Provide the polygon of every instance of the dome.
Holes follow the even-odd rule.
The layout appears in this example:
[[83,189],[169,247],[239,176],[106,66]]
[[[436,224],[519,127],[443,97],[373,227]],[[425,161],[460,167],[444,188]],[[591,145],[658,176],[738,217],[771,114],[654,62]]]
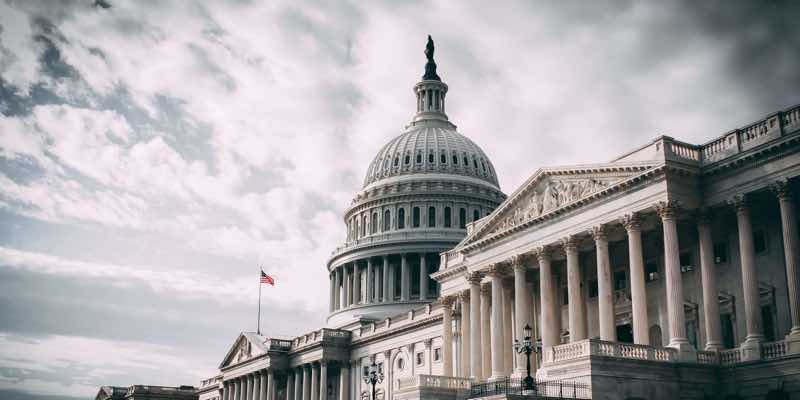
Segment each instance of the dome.
[[410,174],[441,174],[460,175],[479,179],[495,187],[499,186],[493,165],[482,149],[467,137],[457,132],[452,124],[421,124],[393,139],[380,150],[368,167],[364,187],[385,179]]

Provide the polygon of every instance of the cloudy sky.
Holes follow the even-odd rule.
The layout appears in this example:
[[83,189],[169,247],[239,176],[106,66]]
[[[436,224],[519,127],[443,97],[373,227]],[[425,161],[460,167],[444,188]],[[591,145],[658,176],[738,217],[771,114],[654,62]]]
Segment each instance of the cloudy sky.
[[698,144],[800,101],[799,2],[542,2],[500,3],[488,10],[483,2],[319,2],[129,2],[106,0],[110,8],[93,5],[94,1],[0,1],[0,397],[12,399],[90,398],[101,384],[195,384],[212,374],[239,330],[255,330],[257,264],[263,264],[278,278],[278,286],[264,291],[264,323],[267,334],[287,337],[321,326],[327,309],[326,258],[345,235],[341,214],[361,184],[366,166],[382,144],[399,134],[415,108],[411,87],[423,75],[425,34],[434,36],[439,73],[449,85],[448,110],[451,119],[493,159],[504,191],[510,193],[539,166],[606,161],[663,133]]

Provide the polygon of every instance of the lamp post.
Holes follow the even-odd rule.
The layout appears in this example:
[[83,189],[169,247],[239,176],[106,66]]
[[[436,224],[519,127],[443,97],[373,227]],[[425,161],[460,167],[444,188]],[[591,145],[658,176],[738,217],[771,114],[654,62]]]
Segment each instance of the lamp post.
[[371,365],[363,367],[363,379],[366,384],[371,386],[372,400],[376,400],[376,384],[383,382],[384,375],[382,369],[382,365],[376,365],[375,361],[373,360]]
[[536,343],[532,343],[532,328],[527,324],[523,329],[524,333],[524,337],[521,342],[519,339],[515,339],[514,346],[515,351],[520,354],[524,353],[527,357],[527,375],[523,380],[523,390],[535,390],[534,380],[531,375],[531,353],[537,353],[539,349]]

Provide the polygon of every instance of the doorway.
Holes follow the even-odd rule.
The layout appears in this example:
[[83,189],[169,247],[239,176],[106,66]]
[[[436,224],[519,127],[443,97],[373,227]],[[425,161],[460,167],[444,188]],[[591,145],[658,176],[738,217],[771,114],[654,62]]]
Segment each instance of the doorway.
[[622,325],[617,325],[616,327],[617,341],[624,343],[633,343],[633,339],[632,324],[624,324]]

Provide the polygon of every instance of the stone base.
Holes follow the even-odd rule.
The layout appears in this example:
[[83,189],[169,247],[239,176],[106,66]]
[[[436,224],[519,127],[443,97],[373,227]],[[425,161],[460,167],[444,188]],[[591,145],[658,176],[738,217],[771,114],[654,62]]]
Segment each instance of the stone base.
[[666,347],[669,347],[677,350],[678,361],[685,362],[693,362],[697,361],[697,353],[695,348],[688,342],[679,342],[671,343]]
[[786,336],[787,348],[787,354],[800,354],[800,331],[795,331]]
[[740,347],[742,361],[756,361],[761,359],[761,340],[747,339]]

